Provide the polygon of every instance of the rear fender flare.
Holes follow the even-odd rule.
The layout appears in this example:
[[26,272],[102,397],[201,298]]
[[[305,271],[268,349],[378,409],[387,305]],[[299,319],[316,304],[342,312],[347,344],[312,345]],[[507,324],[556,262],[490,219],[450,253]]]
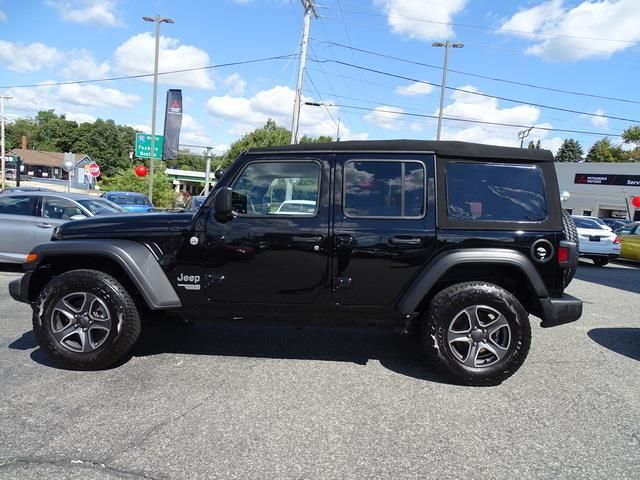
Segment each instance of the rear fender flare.
[[523,254],[517,251],[508,249],[468,249],[441,253],[432,260],[413,282],[409,288],[401,297],[397,304],[396,312],[405,317],[412,315],[422,300],[445,274],[453,267],[465,264],[479,264],[506,265],[514,267],[520,270],[528,280],[537,297],[536,301],[549,295],[545,285],[531,261]]

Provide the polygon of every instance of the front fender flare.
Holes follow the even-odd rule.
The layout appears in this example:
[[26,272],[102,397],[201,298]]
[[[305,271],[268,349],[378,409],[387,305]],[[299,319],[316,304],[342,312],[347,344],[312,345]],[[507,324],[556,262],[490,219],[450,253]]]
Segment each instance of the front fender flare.
[[155,257],[147,247],[136,241],[124,240],[85,239],[87,240],[68,240],[48,242],[37,246],[31,251],[38,254],[38,260],[32,264],[25,264],[25,270],[33,270],[54,257],[89,256],[107,258],[117,263],[136,287],[149,307],[154,310],[177,308],[182,306],[181,301]]

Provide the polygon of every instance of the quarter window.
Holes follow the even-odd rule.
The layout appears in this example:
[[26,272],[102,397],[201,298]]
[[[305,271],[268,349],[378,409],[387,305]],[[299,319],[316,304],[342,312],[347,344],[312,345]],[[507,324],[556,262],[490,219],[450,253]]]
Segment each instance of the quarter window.
[[371,217],[422,218],[425,213],[425,170],[423,164],[416,162],[388,161],[350,161],[345,164],[344,181],[344,214],[350,217]]
[[233,187],[233,210],[240,214],[251,216],[302,216],[311,217],[316,214],[319,198],[320,176],[320,165],[316,162],[256,162],[248,165],[236,181]]
[[547,217],[543,172],[536,166],[528,165],[485,164],[468,162],[450,162],[446,167],[447,209],[449,218],[456,221],[519,222],[543,222]]

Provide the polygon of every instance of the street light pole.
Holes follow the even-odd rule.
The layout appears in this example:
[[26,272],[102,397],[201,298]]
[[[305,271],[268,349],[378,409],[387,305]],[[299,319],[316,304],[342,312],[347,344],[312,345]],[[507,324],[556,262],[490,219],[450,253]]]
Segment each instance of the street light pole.
[[[6,185],[5,177],[6,179],[5,150],[5,112],[4,108],[5,104],[5,100],[13,98],[12,97],[4,95],[0,95],[0,111],[1,133],[0,131],[1,169],[2,176],[1,189],[4,190]],[[19,169],[20,168],[16,168],[16,177],[20,174]]]
[[174,23],[174,21],[170,18],[161,17],[157,15],[154,17],[143,17],[143,20],[147,22],[155,22],[155,53],[154,66],[153,87],[152,110],[152,121],[150,162],[149,183],[149,188],[148,193],[149,199],[153,204],[153,189],[154,167],[155,143],[156,118],[157,100],[158,67],[159,57],[160,23]]
[[437,133],[437,140],[440,140],[441,136],[442,119],[443,115],[444,101],[447,79],[449,48],[463,48],[465,44],[459,43],[452,43],[447,40],[445,43],[439,42],[435,42],[431,45],[434,47],[445,47],[445,53],[443,71],[440,100],[440,105],[438,118]]

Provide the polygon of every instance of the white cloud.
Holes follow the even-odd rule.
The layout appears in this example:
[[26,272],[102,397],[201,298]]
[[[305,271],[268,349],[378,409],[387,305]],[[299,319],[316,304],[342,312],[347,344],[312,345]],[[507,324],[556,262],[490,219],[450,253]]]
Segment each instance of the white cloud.
[[95,85],[64,84],[59,86],[58,91],[58,99],[64,103],[88,107],[98,107],[100,106],[130,109],[140,100],[139,96],[126,94],[118,90],[110,88],[105,88]]
[[62,70],[62,74],[67,78],[80,79],[96,79],[104,77],[110,71],[110,64],[106,61],[98,64],[92,54],[86,50],[82,49],[80,50],[73,50],[66,55],[69,59],[66,65]]
[[117,14],[117,2],[114,0],[47,0],[47,5],[56,8],[59,12],[63,20],[75,23],[82,23],[99,24],[109,26],[117,26],[121,24]]
[[32,72],[40,70],[45,67],[50,67],[56,64],[60,60],[62,55],[57,49],[50,47],[38,42],[26,45],[0,40],[0,63],[4,63],[11,70],[19,72]]
[[[148,74],[153,73],[154,65],[155,40],[153,35],[147,32],[135,35],[127,40],[116,49],[115,56],[116,64],[123,73],[131,75]],[[211,64],[209,56],[205,51],[190,45],[181,45],[178,39],[161,36],[160,41],[159,66],[159,72],[188,69],[207,66]],[[197,88],[210,89],[214,87],[214,83],[207,70],[196,70],[188,72],[164,75],[159,75],[159,82],[176,86],[193,87]],[[152,81],[152,77],[145,77],[145,81]]]
[[0,11],[0,22],[6,22],[7,20],[7,15],[2,11]]
[[455,37],[454,33],[450,25],[453,16],[464,8],[467,0],[430,0],[427,7],[425,0],[375,0],[376,5],[380,6],[387,16],[388,23],[394,33],[421,40],[443,40]]
[[388,130],[398,130],[402,128],[402,115],[405,111],[397,107],[386,106],[380,106],[364,116],[364,119],[368,122],[373,124],[380,128]]
[[93,116],[91,110],[100,107],[132,108],[139,99],[137,96],[126,94],[116,89],[104,88],[94,85],[64,85],[56,86],[46,85],[47,81],[41,86],[32,88],[14,89],[8,91],[8,95],[13,97],[7,104],[6,109],[15,110],[29,114],[33,114],[42,110],[55,110],[60,113],[70,111],[77,115],[84,114]]
[[79,124],[84,123],[93,123],[96,121],[96,117],[88,114],[83,113],[63,112],[67,120],[75,121]]
[[247,83],[241,77],[238,73],[234,73],[226,78],[224,81],[224,85],[228,88],[228,95],[235,96],[239,96],[244,94],[246,87]]
[[[261,91],[251,98],[241,97],[236,97],[228,95],[211,97],[207,103],[207,111],[215,118],[221,118],[235,122],[228,133],[234,136],[240,136],[264,125],[268,119],[273,119],[279,125],[290,128],[295,91],[285,86],[277,86],[267,90]],[[302,105],[300,119],[299,136],[327,136],[336,137],[339,111],[336,107],[319,107]],[[354,134],[344,124],[340,123],[341,138],[353,138]],[[302,102],[314,100],[310,98],[303,97]],[[328,99],[326,103],[331,103]],[[331,112],[330,116],[327,110]]]
[[430,94],[433,90],[433,86],[429,84],[420,82],[416,82],[408,85],[400,86],[396,87],[395,92],[398,94],[405,96],[410,96],[425,95]]
[[549,0],[529,9],[518,12],[501,26],[501,32],[531,40],[533,44],[524,52],[552,61],[576,61],[588,58],[599,57],[607,58],[615,53],[631,47],[640,41],[640,29],[636,28],[640,21],[640,11],[637,0],[585,0],[572,7],[564,7],[564,0]]
[[140,132],[150,134],[151,132],[151,126],[147,124],[132,124],[128,125],[131,126],[136,132]]
[[609,119],[603,116],[606,113],[601,109],[599,108],[592,114],[596,116],[579,115],[582,118],[588,118],[592,125],[600,127],[607,127],[609,123]]
[[[508,108],[501,108],[496,98],[484,97],[465,92],[455,91],[452,95],[453,103],[446,105],[443,111],[443,117],[452,117],[489,122],[536,126],[548,128],[552,126],[548,123],[540,122],[540,110],[532,106],[524,105]],[[509,127],[444,120],[442,138],[446,140],[456,140],[488,144],[511,146],[519,146],[518,133],[523,127]],[[525,146],[531,140],[535,141],[540,140],[544,148],[555,147],[557,139],[548,139],[549,132],[544,130],[538,130],[534,128],[525,140]],[[475,86],[467,85],[459,88],[468,92],[480,92]],[[434,115],[438,114],[437,110]]]
[[[209,146],[213,143],[211,138],[207,133],[206,129],[202,125],[197,122],[195,118],[187,114],[183,114],[180,136],[180,143],[183,144]],[[196,150],[198,153],[202,153],[200,151]]]

